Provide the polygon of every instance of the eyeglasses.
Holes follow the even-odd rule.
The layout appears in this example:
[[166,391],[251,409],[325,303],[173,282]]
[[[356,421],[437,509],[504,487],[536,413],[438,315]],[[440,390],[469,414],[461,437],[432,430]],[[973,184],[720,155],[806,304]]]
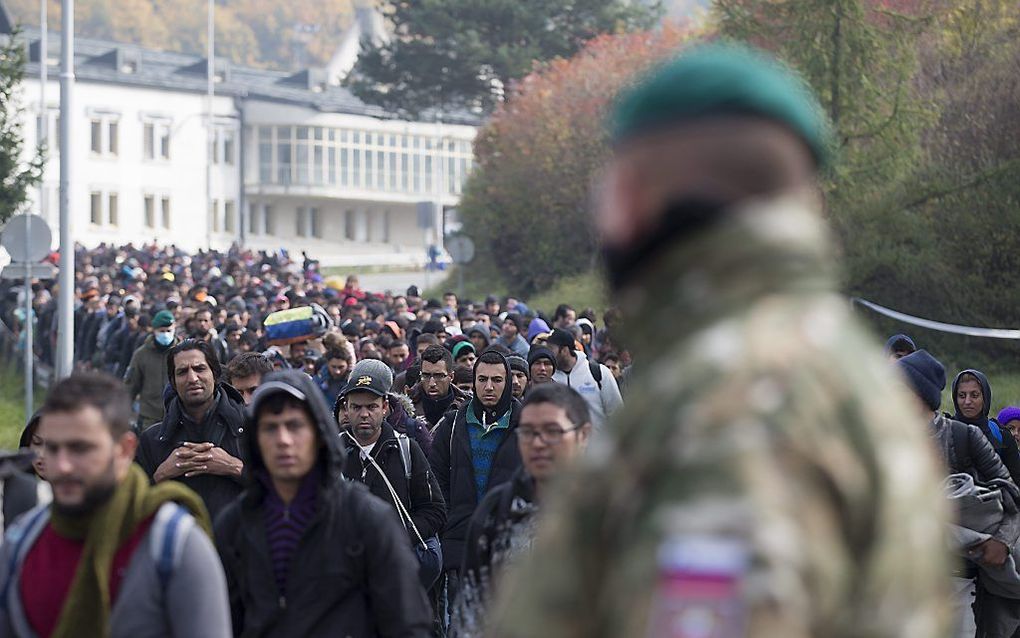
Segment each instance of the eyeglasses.
[[540,429],[524,428],[518,427],[517,432],[518,436],[528,444],[533,443],[536,438],[539,438],[548,445],[554,445],[559,444],[567,433],[578,430],[581,426],[576,426],[572,428],[566,429],[551,426]]
[[434,382],[438,383],[449,376],[448,373],[422,373],[420,376],[425,383]]

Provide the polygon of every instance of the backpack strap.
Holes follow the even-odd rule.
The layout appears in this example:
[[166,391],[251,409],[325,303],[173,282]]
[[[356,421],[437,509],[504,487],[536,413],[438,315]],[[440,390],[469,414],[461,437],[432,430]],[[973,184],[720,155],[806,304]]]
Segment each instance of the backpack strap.
[[601,364],[590,359],[589,358],[588,363],[590,371],[600,391],[602,390],[602,375]]
[[406,434],[397,434],[397,440],[403,465],[404,466],[405,478],[410,482],[412,471],[412,465],[410,447],[410,440]]
[[161,587],[165,590],[183,553],[184,543],[190,530],[194,526],[195,522],[186,509],[175,503],[167,503],[160,507],[154,520],[150,533],[150,553],[156,568]]
[[988,426],[989,430],[1000,446],[1004,443],[1003,435],[999,426],[997,422],[993,419],[988,419]]
[[6,610],[10,587],[18,570],[19,565],[29,550],[31,545],[38,537],[42,527],[49,519],[49,505],[37,507],[35,511],[31,511],[9,529],[3,543],[11,545],[10,560],[5,567],[7,571],[4,587],[0,595],[0,609]]

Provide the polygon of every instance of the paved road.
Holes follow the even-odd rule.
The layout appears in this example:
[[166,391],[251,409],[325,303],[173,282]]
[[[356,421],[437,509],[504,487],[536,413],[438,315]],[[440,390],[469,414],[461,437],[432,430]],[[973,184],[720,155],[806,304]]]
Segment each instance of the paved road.
[[366,274],[360,274],[359,279],[361,286],[364,290],[372,292],[389,290],[395,292],[403,293],[411,285],[417,285],[423,291],[445,279],[447,273],[441,272],[431,272],[427,274],[423,271],[407,271],[403,272],[390,272]]

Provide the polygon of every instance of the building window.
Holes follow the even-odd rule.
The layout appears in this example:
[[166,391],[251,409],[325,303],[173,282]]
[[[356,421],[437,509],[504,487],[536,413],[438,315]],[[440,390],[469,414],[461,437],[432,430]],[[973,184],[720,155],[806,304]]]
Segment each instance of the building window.
[[273,149],[272,136],[273,129],[270,127],[263,126],[258,128],[259,168],[259,177],[261,182],[266,183],[272,183],[273,169],[273,160],[272,153]]
[[322,229],[320,215],[320,210],[317,208],[310,208],[309,211],[311,235],[316,238],[322,238]]
[[90,219],[91,223],[98,226],[102,224],[102,194],[98,192],[92,192],[90,195]]
[[93,153],[100,154],[103,152],[102,139],[102,121],[93,119],[91,122],[91,150]]
[[117,226],[119,222],[118,195],[115,193],[108,193],[108,223],[112,226]]
[[233,128],[223,127],[215,127],[214,134],[212,154],[214,164],[233,165],[235,160],[235,143],[236,133]]
[[170,156],[170,132],[171,126],[169,122],[155,121],[146,121],[143,125],[143,158],[147,160],[160,159],[168,160]]
[[296,235],[299,237],[306,237],[307,212],[306,208],[302,207],[298,207],[296,213]]
[[228,200],[224,202],[224,231],[231,234],[235,233],[236,224],[235,219],[236,206],[234,200]]
[[291,147],[292,127],[279,127],[277,130],[277,183],[287,185],[291,184],[291,161],[292,151]]
[[163,197],[161,201],[162,215],[162,225],[164,229],[171,229],[171,212],[170,197]]
[[266,205],[263,210],[263,220],[265,232],[266,235],[276,235],[276,223],[275,212],[272,206]]
[[344,235],[345,239],[352,241],[355,239],[355,212],[352,210],[346,210],[344,218]]
[[119,146],[119,126],[117,116],[113,115],[106,116],[94,116],[90,122],[90,148],[93,153],[100,155],[117,156]]
[[295,162],[297,168],[296,177],[297,184],[308,184],[310,180],[309,169],[309,127],[297,127],[295,151],[296,155]]
[[50,157],[59,152],[60,142],[60,124],[59,111],[56,109],[46,109],[47,126],[46,139],[42,137],[43,133],[42,128],[43,118],[41,115],[36,117],[37,129],[37,143],[41,144],[45,143]]
[[260,234],[260,227],[258,215],[259,215],[259,205],[255,203],[250,203],[248,213],[248,233],[251,235],[255,235]]
[[107,123],[108,129],[108,143],[107,147],[108,153],[112,156],[116,156],[118,153],[118,123],[115,119]]
[[144,195],[144,214],[145,226],[149,228],[155,228],[156,224],[155,215],[155,198],[151,195]]
[[383,216],[383,234],[382,241],[385,243],[390,243],[391,239],[390,231],[391,217],[391,210],[385,210]]
[[210,203],[209,215],[212,232],[219,233],[221,228],[219,212],[219,200],[214,199]]

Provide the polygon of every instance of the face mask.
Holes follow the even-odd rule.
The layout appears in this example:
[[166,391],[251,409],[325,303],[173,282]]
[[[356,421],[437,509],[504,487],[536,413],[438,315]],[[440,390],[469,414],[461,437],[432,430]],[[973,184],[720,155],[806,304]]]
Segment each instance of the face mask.
[[172,331],[166,332],[159,332],[155,333],[154,339],[158,345],[163,346],[167,346],[171,344],[174,338],[174,331],[170,330]]

